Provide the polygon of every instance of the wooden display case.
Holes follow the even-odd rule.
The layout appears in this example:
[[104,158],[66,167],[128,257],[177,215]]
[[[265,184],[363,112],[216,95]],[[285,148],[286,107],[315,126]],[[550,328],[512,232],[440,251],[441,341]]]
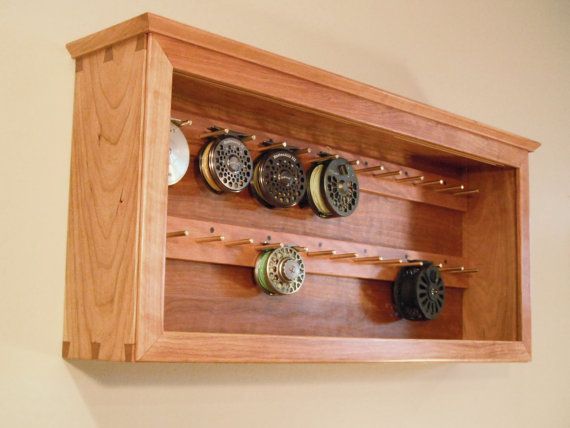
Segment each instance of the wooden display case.
[[[67,45],[76,63],[63,357],[123,361],[325,362],[360,361],[527,361],[531,358],[529,264],[528,155],[538,143],[481,124],[276,55],[147,13]],[[290,146],[313,150],[301,158],[307,166],[320,150],[360,161],[359,169],[383,165],[386,171],[402,171],[400,178],[424,176],[424,181],[445,180],[446,185],[420,186],[414,181],[360,173],[361,200],[357,211],[347,218],[321,219],[305,208],[268,210],[247,193],[217,195],[208,190],[199,175],[195,160],[203,142],[199,136],[213,124],[258,136],[249,146],[255,158],[261,140],[287,141]],[[438,320],[418,322],[399,319],[394,312],[390,288],[399,268],[345,259],[304,257],[308,274],[303,289],[291,296],[269,296],[260,291],[251,277],[256,253],[252,245],[229,246],[219,241],[199,243],[194,238],[220,234],[229,239],[296,243],[312,251],[329,250],[369,257],[430,260],[447,268],[465,268],[443,273],[447,288],[445,308]],[[171,117],[193,120],[192,126],[182,128],[190,144],[192,164],[182,181],[168,188],[167,181],[169,124]],[[167,232],[187,230],[189,236],[167,237]]]

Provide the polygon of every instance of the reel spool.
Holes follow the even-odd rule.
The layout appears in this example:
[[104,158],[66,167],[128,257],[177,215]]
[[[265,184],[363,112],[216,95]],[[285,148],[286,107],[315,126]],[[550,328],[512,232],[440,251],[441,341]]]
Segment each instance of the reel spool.
[[282,149],[277,149],[273,150],[268,150],[258,157],[255,164],[251,189],[254,196],[265,206],[271,208],[286,208],[295,206],[301,201],[305,194],[306,186],[306,181],[304,169],[295,154],[288,150]]
[[187,171],[190,163],[190,153],[188,143],[184,135],[179,126],[171,122],[170,124],[169,143],[169,155],[168,178],[168,185],[170,186],[175,184],[180,181]]
[[358,179],[352,167],[346,159],[340,158],[316,164],[310,170],[308,176],[308,182],[307,199],[310,206],[317,215],[324,218],[337,217],[346,217],[353,213],[356,209],[359,199],[359,188]]
[[270,295],[285,295],[292,294],[298,291],[303,284],[305,277],[305,267],[300,253],[291,246],[286,246],[273,250],[268,250],[261,253],[256,260],[254,271],[254,278],[256,283],[265,292]]
[[403,267],[400,271],[392,289],[394,303],[398,313],[401,317],[412,321],[431,320],[436,319],[443,308],[445,293],[445,286],[440,274],[439,269],[430,262],[424,262],[424,265],[420,267],[415,266],[411,267]]
[[249,151],[240,139],[233,136],[226,136],[209,142],[203,147],[199,155],[199,169],[201,174],[209,188],[216,193],[231,192],[240,192],[248,186],[251,180],[253,173],[253,162]]

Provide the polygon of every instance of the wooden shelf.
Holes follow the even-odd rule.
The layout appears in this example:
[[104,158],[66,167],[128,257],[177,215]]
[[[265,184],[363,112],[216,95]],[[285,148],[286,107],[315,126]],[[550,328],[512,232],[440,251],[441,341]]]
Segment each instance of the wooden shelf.
[[[528,361],[531,356],[528,233],[528,156],[538,143],[414,101],[151,14],[145,14],[67,45],[76,63],[63,356],[67,358],[131,361],[313,362],[378,361]],[[320,151],[360,161],[359,169],[382,164],[387,171],[402,171],[400,178],[423,176],[425,181],[443,180],[445,185],[425,186],[359,173],[361,196],[357,211],[347,218],[319,219],[307,208],[272,210],[263,207],[247,192],[217,195],[208,190],[197,170],[196,159],[204,141],[199,136],[213,124],[258,136],[251,149],[264,140],[287,141],[289,147],[312,149],[302,160],[306,168]],[[449,267],[477,268],[477,274],[442,273],[447,286],[444,312],[434,321],[416,322],[399,319],[393,308],[391,289],[398,267],[319,257],[304,257],[308,277],[301,291],[291,296],[267,296],[253,283],[252,270],[257,252],[252,244],[229,247],[224,242],[250,238],[257,244],[264,241],[290,243],[309,248],[404,260],[426,260]],[[175,186],[167,187],[169,118],[192,119],[193,125],[183,128],[193,160],[189,172]],[[200,243],[195,238],[223,234],[227,241]],[[439,192],[442,188],[459,186],[479,193]],[[188,234],[167,238],[167,233],[187,230]]]

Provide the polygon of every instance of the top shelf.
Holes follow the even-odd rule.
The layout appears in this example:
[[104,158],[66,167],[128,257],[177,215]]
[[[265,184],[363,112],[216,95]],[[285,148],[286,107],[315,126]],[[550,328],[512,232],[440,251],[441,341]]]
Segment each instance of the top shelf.
[[[219,67],[218,74],[213,76],[209,69],[209,78],[223,84],[308,108],[372,127],[378,127],[412,140],[416,143],[487,163],[503,164],[518,167],[527,153],[538,148],[539,143],[421,103],[274,54],[149,13],[139,16],[68,44],[67,48],[73,58],[77,58],[118,42],[143,34],[154,34],[176,71],[187,75],[201,76],[203,67],[224,59],[225,67]],[[258,78],[263,69],[279,72],[280,85],[275,85],[275,74],[271,83]],[[242,67],[243,73],[235,74],[229,65]],[[312,96],[317,89],[320,97]],[[184,50],[181,49],[180,42],[184,42]],[[288,88],[287,93],[282,92],[283,87]],[[489,146],[489,140],[497,143]]]

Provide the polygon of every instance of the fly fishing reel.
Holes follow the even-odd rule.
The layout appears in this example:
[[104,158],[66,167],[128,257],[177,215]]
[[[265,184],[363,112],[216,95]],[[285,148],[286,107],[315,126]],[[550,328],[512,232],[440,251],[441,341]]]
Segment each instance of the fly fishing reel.
[[192,122],[188,121],[183,121],[176,119],[171,119],[169,137],[169,155],[168,178],[168,186],[173,185],[180,181],[187,171],[190,163],[190,153],[187,140],[180,128]]
[[400,271],[392,289],[394,304],[399,315],[403,318],[414,321],[431,320],[436,319],[443,307],[445,294],[445,286],[440,274],[439,269],[430,262],[423,261],[423,266],[417,266],[403,267]]
[[319,216],[324,218],[335,217],[346,217],[353,213],[356,209],[359,199],[359,188],[358,179],[352,167],[346,159],[340,158],[314,164],[308,174],[308,180],[307,201],[315,213]]
[[305,277],[305,267],[302,258],[297,250],[290,246],[286,246],[272,250],[263,251],[258,257],[255,264],[254,273],[254,279],[258,286],[265,292],[270,295],[287,295],[297,292],[303,284]]
[[251,187],[253,195],[264,205],[270,208],[285,208],[292,207],[298,204],[305,195],[306,185],[305,172],[300,162],[293,152],[283,149],[273,149],[265,152],[256,159]]
[[235,136],[229,135],[214,139],[206,144],[202,149],[199,155],[199,169],[202,176],[210,189],[216,193],[231,192],[240,192],[248,186],[251,180],[253,173],[253,162],[249,151],[243,142]]

